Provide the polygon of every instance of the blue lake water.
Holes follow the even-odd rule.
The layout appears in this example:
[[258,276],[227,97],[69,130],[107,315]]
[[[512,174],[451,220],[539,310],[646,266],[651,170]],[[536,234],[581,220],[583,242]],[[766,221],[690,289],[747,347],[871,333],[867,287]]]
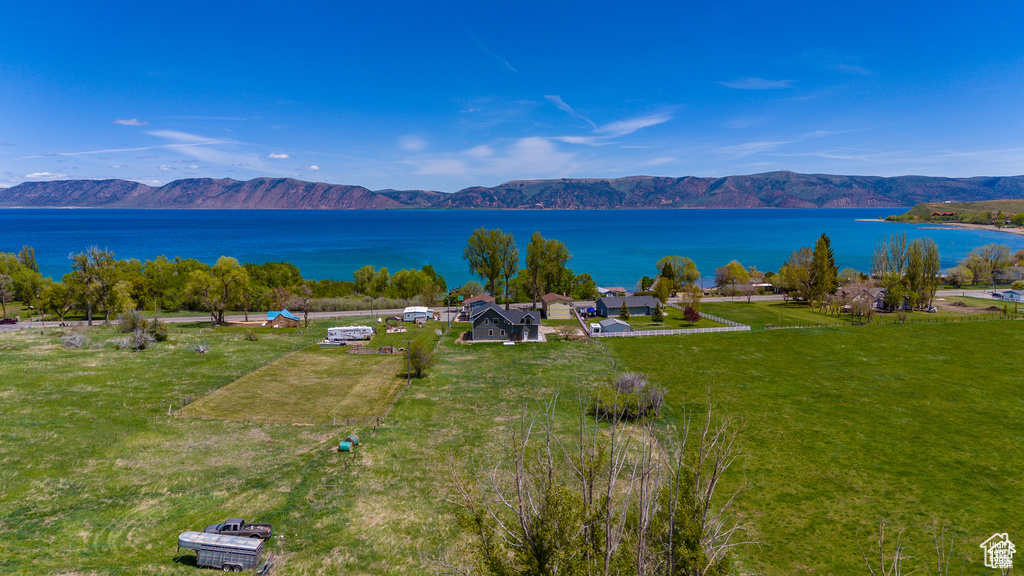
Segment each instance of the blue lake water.
[[705,277],[713,277],[714,269],[734,259],[762,270],[777,270],[795,249],[812,245],[822,232],[829,234],[838,266],[868,270],[875,243],[881,237],[905,231],[909,238],[931,237],[940,249],[943,267],[951,267],[975,247],[992,242],[1007,244],[1014,251],[1024,247],[1024,236],[994,232],[951,229],[926,229],[918,225],[857,221],[906,211],[895,208],[877,209],[705,210],[486,211],[307,211],[31,209],[0,209],[0,252],[16,252],[23,245],[34,246],[42,273],[57,278],[71,270],[68,255],[94,245],[113,250],[118,258],[152,259],[160,255],[190,257],[213,264],[220,255],[234,256],[242,262],[288,261],[296,264],[307,278],[351,279],[353,270],[368,264],[394,271],[432,264],[454,287],[472,278],[461,256],[468,237],[476,227],[498,228],[514,234],[522,255],[533,231],[564,242],[574,255],[570,265],[577,273],[589,272],[600,285],[632,287],[642,275],[656,275],[655,262],[666,254],[692,257]]

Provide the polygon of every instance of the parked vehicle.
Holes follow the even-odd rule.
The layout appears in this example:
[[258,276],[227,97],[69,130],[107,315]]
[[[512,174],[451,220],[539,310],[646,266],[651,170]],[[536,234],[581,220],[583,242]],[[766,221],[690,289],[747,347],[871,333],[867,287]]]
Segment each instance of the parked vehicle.
[[17,322],[17,318],[5,317],[1,319],[0,320],[0,324],[16,324]]
[[208,533],[266,539],[272,535],[272,524],[253,524],[247,523],[242,519],[236,518],[226,520],[219,524],[210,525],[205,528],[204,532]]
[[327,342],[332,342],[348,340],[368,340],[372,338],[374,334],[374,328],[367,326],[345,326],[328,328]]
[[261,560],[264,549],[264,541],[260,539],[192,531],[187,531],[179,535],[178,547],[197,551],[197,566],[217,568],[226,572],[231,571],[237,572],[256,569]]

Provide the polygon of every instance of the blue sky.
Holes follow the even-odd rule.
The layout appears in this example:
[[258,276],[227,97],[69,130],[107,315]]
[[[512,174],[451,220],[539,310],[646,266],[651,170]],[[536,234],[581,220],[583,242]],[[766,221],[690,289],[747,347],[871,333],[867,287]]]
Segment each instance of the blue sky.
[[785,170],[809,173],[960,176],[1024,175],[1024,3],[778,2],[674,3],[662,2],[180,2],[40,2],[9,2],[0,21],[0,187],[33,180],[122,178],[156,185],[186,177],[247,178],[271,176],[380,188],[455,190],[526,178],[723,175]]

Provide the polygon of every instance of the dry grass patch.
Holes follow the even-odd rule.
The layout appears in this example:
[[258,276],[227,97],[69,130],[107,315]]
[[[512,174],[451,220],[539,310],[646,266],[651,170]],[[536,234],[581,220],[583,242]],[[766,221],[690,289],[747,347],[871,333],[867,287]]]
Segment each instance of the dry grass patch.
[[324,349],[314,346],[294,352],[250,373],[188,406],[184,411],[186,415],[248,421],[300,424],[322,424],[332,422],[334,418],[366,418],[385,415],[405,380],[398,375],[403,372],[402,356],[361,355],[349,354],[337,349]]

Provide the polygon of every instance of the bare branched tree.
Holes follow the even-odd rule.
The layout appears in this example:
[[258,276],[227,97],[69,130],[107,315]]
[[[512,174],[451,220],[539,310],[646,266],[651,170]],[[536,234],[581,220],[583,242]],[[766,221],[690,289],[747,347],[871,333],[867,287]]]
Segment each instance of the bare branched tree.
[[752,543],[750,525],[737,519],[731,508],[747,486],[745,481],[722,502],[714,496],[721,479],[742,451],[739,436],[743,423],[727,414],[722,416],[710,398],[703,425],[688,450],[689,419],[685,417],[681,431],[659,432],[651,419],[639,424],[614,414],[599,414],[590,409],[590,400],[582,394],[577,397],[576,416],[572,434],[558,433],[556,414],[557,396],[541,407],[537,416],[524,409],[507,431],[497,462],[485,468],[472,467],[469,474],[460,473],[452,463],[450,501],[462,508],[471,545],[464,560],[453,558],[453,551],[424,562],[440,574],[558,574],[562,575],[669,574],[700,576],[727,573],[729,552],[737,546]]
[[911,549],[903,541],[904,528],[899,529],[896,533],[896,538],[890,551],[886,551],[886,523],[883,518],[879,523],[877,540],[878,552],[877,558],[874,558],[874,551],[870,556],[858,537],[858,543],[864,560],[871,576],[902,576],[904,572],[904,562],[913,558],[906,553]]

